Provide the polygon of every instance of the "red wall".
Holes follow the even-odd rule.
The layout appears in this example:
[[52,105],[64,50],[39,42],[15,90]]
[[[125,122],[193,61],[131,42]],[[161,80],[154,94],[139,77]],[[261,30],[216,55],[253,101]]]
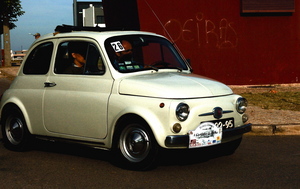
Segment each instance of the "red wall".
[[[138,12],[141,30],[150,31],[164,35],[170,38],[164,30],[162,26],[163,25],[182,52],[186,58],[190,60],[195,73],[203,75],[218,80],[227,84],[267,84],[296,83],[300,83],[300,63],[299,26],[300,22],[299,7],[300,0],[295,0],[296,4],[296,12],[288,16],[277,15],[269,16],[241,16],[240,11],[240,1],[236,0],[186,0],[182,1],[174,0],[137,0]],[[156,17],[159,17],[160,23]]]

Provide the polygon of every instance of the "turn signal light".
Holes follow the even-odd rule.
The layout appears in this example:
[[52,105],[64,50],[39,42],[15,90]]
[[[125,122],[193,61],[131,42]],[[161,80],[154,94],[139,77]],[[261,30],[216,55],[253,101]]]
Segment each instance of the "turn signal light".
[[242,119],[243,123],[247,122],[249,118],[247,114],[243,114]]
[[173,126],[173,130],[175,133],[179,133],[180,132],[182,128],[180,124],[179,123],[175,123]]

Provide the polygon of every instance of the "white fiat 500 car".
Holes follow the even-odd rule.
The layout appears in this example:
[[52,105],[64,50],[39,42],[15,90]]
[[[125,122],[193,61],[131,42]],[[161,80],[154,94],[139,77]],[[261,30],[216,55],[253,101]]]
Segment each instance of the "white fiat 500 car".
[[[229,87],[221,83],[192,73],[191,67],[173,45],[165,37],[152,33],[136,31],[71,31],[79,28],[67,26],[58,26],[55,33],[43,36],[34,42],[22,64],[18,74],[10,87],[3,95],[1,99],[1,125],[4,145],[11,150],[22,151],[29,148],[34,138],[57,140],[83,144],[98,148],[111,150],[112,158],[118,165],[137,170],[146,169],[155,165],[160,149],[193,149],[228,143],[225,153],[232,154],[239,145],[243,134],[251,130],[251,124],[247,123],[248,118],[245,113],[247,105],[246,99],[233,93]],[[85,30],[98,30],[94,28],[81,28]]]

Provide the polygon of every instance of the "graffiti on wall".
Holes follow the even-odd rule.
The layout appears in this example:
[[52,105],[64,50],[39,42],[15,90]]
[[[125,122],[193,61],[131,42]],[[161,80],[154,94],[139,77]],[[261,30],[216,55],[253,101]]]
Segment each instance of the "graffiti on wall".
[[238,45],[238,36],[236,31],[234,27],[234,23],[229,21],[225,18],[220,19],[217,23],[209,19],[205,19],[203,13],[199,12],[196,13],[194,18],[191,18],[184,21],[183,22],[177,19],[170,19],[164,24],[165,30],[164,32],[165,36],[169,36],[174,42],[180,41],[181,40],[186,43],[192,42],[197,44],[198,47],[204,46],[205,44],[209,44],[219,49],[226,48],[236,48]]

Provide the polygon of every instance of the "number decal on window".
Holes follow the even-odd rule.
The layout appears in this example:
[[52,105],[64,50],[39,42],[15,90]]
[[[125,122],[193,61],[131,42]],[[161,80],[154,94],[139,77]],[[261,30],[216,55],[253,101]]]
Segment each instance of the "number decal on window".
[[115,41],[117,42],[111,42],[111,46],[112,46],[115,52],[120,52],[125,50],[125,49],[120,41]]

